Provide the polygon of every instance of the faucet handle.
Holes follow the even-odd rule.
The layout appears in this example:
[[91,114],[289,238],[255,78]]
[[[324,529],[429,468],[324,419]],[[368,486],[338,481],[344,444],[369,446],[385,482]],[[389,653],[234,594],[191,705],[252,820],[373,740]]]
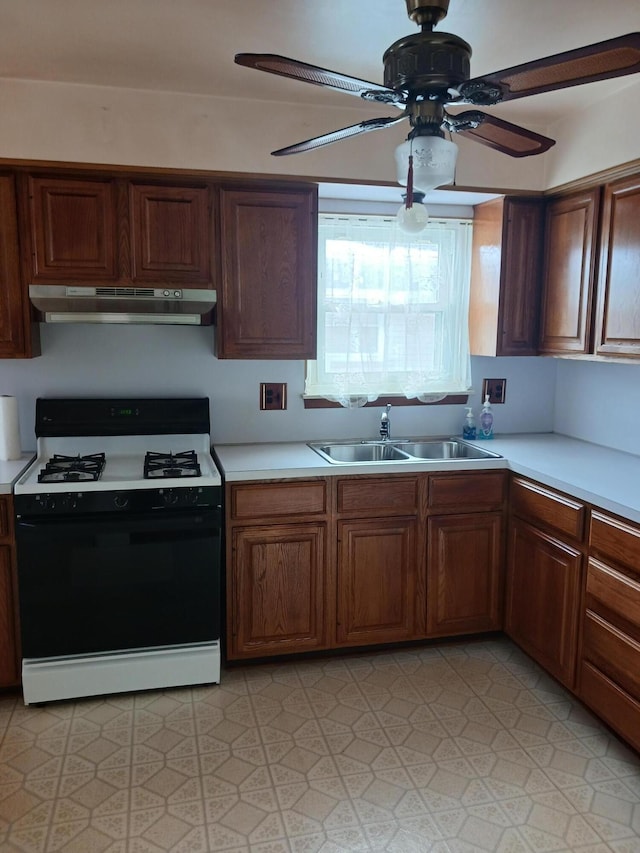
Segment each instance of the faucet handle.
[[380,422],[380,436],[384,439],[390,438],[390,417],[389,415],[391,407],[391,403],[386,405],[386,410],[382,412]]

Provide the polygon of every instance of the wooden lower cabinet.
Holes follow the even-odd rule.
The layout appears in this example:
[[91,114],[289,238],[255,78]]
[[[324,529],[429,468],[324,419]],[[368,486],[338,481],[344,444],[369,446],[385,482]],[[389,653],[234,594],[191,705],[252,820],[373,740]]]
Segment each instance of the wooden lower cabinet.
[[336,636],[338,645],[362,645],[410,640],[415,634],[415,596],[417,564],[415,543],[417,520],[413,517],[394,517],[382,519],[341,521],[338,525],[337,606]]
[[[504,543],[506,476],[500,471],[344,476],[227,485],[227,536],[228,658],[232,660],[328,649],[375,645],[493,631],[503,629],[523,650],[587,704],[636,749],[640,749],[640,526],[589,506],[575,498],[518,475],[510,477],[508,532]],[[0,502],[0,686],[17,682],[17,656],[13,643],[15,614],[9,502]]]
[[598,714],[636,748],[640,751],[640,527],[595,509],[591,514],[589,533],[589,557],[586,582],[584,622],[582,635],[579,696]]
[[502,512],[476,512],[455,515],[435,516],[428,519],[427,596],[427,631],[430,636],[449,636],[467,633],[498,630],[502,627],[501,601],[502,575]]
[[327,582],[325,567],[326,543],[326,524],[300,523],[235,529],[233,533],[232,614],[231,651],[233,657],[259,657],[265,655],[316,650],[327,647],[325,618]]
[[582,554],[579,549],[563,542],[544,531],[518,518],[511,518],[509,534],[505,611],[505,629],[508,635],[549,672],[572,690],[575,684],[582,577]]

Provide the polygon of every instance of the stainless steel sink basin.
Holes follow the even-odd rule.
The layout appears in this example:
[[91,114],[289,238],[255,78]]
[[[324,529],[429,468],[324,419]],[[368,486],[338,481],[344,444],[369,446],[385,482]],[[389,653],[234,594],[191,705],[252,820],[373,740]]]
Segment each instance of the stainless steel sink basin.
[[331,464],[363,464],[393,462],[435,461],[461,459],[468,460],[477,459],[500,458],[499,454],[473,446],[453,438],[449,439],[417,440],[405,439],[389,442],[365,440],[357,441],[312,442],[307,445]]
[[459,458],[470,459],[494,458],[496,454],[452,439],[450,440],[424,441],[401,443],[395,445],[411,456],[423,459],[455,459]]
[[406,461],[408,457],[391,444],[385,443],[372,443],[360,442],[358,443],[336,443],[316,445],[309,444],[315,451],[332,463],[364,463],[388,461]]

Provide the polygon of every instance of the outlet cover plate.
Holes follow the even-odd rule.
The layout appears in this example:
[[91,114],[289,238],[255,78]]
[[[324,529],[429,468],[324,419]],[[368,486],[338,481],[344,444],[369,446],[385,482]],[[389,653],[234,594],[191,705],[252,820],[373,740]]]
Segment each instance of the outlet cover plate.
[[506,394],[506,378],[498,379],[487,379],[486,377],[483,381],[482,392],[482,398],[481,402],[483,403],[488,393],[489,397],[489,402],[492,404],[501,404],[505,402]]
[[260,383],[260,410],[285,410],[287,407],[287,383]]

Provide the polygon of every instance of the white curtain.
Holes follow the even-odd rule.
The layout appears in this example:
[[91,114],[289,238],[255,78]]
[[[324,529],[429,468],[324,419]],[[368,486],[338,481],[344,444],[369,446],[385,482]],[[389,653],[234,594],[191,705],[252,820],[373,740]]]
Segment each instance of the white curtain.
[[472,222],[468,220],[430,220],[425,231],[413,236],[400,231],[394,218],[378,216],[319,216],[318,339],[318,361],[308,362],[305,395],[336,400],[345,405],[361,405],[380,396],[397,395],[433,402],[447,395],[468,392],[471,386],[468,335],[468,312]]

